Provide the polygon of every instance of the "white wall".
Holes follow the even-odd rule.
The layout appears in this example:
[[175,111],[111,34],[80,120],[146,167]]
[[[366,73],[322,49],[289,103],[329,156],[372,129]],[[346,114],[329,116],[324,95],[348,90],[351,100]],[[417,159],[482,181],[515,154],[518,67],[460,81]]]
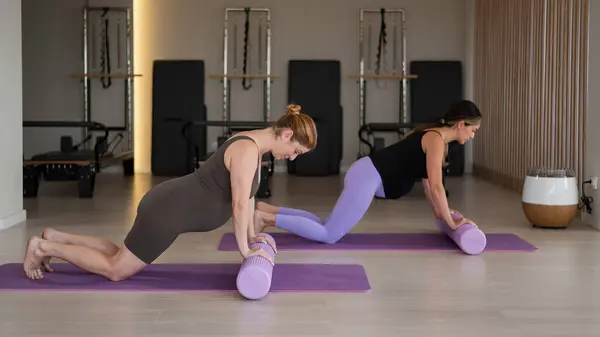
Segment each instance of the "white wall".
[[[346,75],[358,73],[358,12],[360,8],[404,8],[407,12],[407,60],[465,60],[466,0],[329,0],[325,1],[259,0],[236,1],[161,0],[135,1],[136,48],[144,55],[135,66],[144,76],[135,80],[135,86],[142,91],[136,99],[138,131],[144,153],[136,152],[136,171],[148,173],[150,169],[151,101],[152,61],[156,59],[205,59],[207,75],[222,73],[222,33],[224,8],[251,6],[272,9],[272,73],[282,77],[274,80],[272,96],[272,118],[276,118],[283,113],[287,100],[287,61],[293,58],[338,59],[342,64],[342,104],[344,108],[344,148],[343,167],[355,161],[358,148],[358,86],[355,79],[348,79]],[[24,24],[24,60],[25,102],[24,111],[26,118],[79,118],[82,113],[80,82],[67,77],[71,73],[81,70],[81,22],[80,8],[85,0],[54,0],[50,3],[33,0],[23,0],[25,5]],[[255,81],[250,91],[243,91],[239,81],[233,83],[232,107],[232,120],[260,119],[262,115],[261,82]],[[386,90],[378,93],[372,84],[369,89],[368,121],[398,121],[397,84],[388,83]],[[26,154],[54,148],[59,145],[59,135],[67,132],[41,130],[26,130],[25,139]],[[210,119],[221,119],[221,84],[219,80],[206,78],[206,101]],[[377,44],[378,27],[375,23],[373,27],[373,49]],[[210,129],[209,145],[221,128]],[[96,0],[94,4],[104,4],[107,0]],[[238,26],[241,31],[244,22],[240,20]],[[44,10],[33,14],[35,8]]]
[[0,152],[2,160],[0,167],[0,230],[9,227],[25,220],[26,213],[23,208],[22,163],[22,108],[21,39],[21,0],[1,0],[0,5],[0,110],[3,119],[0,125]]
[[[589,45],[588,66],[588,87],[587,98],[586,139],[585,170],[585,179],[588,180],[592,176],[600,176],[600,133],[598,133],[598,127],[600,124],[600,112],[598,108],[600,105],[600,96],[596,93],[600,92],[600,65],[596,61],[600,56],[600,22],[596,19],[600,18],[600,2],[596,1],[589,1],[589,34],[588,41]],[[587,212],[582,212],[584,222],[596,228],[600,229],[600,198],[598,191],[594,191],[589,185],[586,185],[586,195],[591,195],[594,199],[592,205],[592,214],[588,216]]]

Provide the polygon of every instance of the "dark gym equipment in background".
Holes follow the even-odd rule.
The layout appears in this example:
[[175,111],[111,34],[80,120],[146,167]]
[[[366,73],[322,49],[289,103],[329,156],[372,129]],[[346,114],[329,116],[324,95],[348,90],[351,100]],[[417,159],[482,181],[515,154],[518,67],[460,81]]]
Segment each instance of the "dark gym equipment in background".
[[[82,48],[83,62],[82,73],[71,74],[70,77],[81,80],[83,92],[83,112],[82,121],[23,121],[23,127],[64,128],[82,128],[82,141],[74,145],[72,136],[61,136],[60,141],[60,150],[37,154],[23,161],[24,197],[37,197],[40,181],[78,181],[80,198],[93,198],[96,175],[104,168],[121,163],[125,175],[130,176],[134,174],[133,132],[132,127],[133,79],[141,75],[133,73],[132,36],[133,38],[132,9],[127,7],[83,7]],[[124,79],[124,102],[123,125],[107,126],[92,116],[92,79],[98,79],[104,89],[111,88],[114,79]],[[91,150],[92,132],[103,131],[103,135],[97,137]],[[109,132],[118,132],[112,140],[108,140]],[[126,145],[125,149],[117,149],[123,140]]]
[[[410,72],[418,76],[418,80],[411,82],[410,94],[411,112],[411,124],[428,123],[438,121],[442,118],[452,103],[459,101],[464,99],[462,64],[460,61],[412,61],[410,64]],[[448,164],[447,171],[447,176],[460,176],[464,174],[465,163],[464,146],[456,142],[449,143],[447,160]]]
[[341,105],[341,66],[338,60],[290,60],[288,67],[288,102],[302,106],[301,112],[312,117],[316,125],[318,136],[318,146],[311,152],[298,157],[293,161],[288,161],[288,173],[305,176],[322,176],[339,174],[343,151],[343,109]]
[[[159,176],[182,176],[193,172],[200,167],[202,161],[206,160],[211,154],[207,152],[207,127],[223,126],[224,134],[217,139],[219,146],[236,132],[268,127],[270,122],[262,121],[208,121],[204,95],[205,77],[204,60],[158,60],[154,63],[153,78],[152,155],[152,174]],[[257,194],[257,198],[266,198],[270,196],[269,179],[274,169],[274,160],[270,154],[264,157],[263,164],[261,168],[261,186]]]
[[[153,67],[152,119],[152,135],[151,168],[152,173],[157,176],[181,176],[194,172],[194,166],[187,160],[193,155],[186,139],[181,137],[182,123],[175,120],[188,121],[206,120],[207,110],[205,103],[205,66],[203,60],[155,60]],[[202,157],[206,156],[206,126],[194,125],[190,141],[198,148],[198,155]]]
[[[23,160],[23,196],[29,198],[34,198],[38,196],[39,183],[41,179],[48,181],[78,181],[79,198],[93,198],[95,184],[95,177],[102,169],[120,162],[123,167],[124,174],[128,176],[133,175],[133,157],[122,153],[115,155],[109,150],[112,144],[108,142],[109,133],[111,129],[100,123],[94,122],[50,121],[23,121],[23,127],[65,127],[86,128],[89,136],[81,143],[74,145],[71,136],[61,136],[60,150],[43,153],[32,156],[29,160]],[[103,135],[97,137],[92,151],[82,146],[90,140],[92,131],[102,131]]]

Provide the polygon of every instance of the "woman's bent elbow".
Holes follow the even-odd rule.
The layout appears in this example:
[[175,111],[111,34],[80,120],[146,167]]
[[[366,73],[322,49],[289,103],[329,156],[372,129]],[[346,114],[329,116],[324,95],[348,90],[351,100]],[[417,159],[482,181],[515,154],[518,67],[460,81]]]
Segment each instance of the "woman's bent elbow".
[[232,203],[232,210],[235,215],[236,213],[237,212],[246,212],[249,204],[249,201],[247,200],[233,200]]

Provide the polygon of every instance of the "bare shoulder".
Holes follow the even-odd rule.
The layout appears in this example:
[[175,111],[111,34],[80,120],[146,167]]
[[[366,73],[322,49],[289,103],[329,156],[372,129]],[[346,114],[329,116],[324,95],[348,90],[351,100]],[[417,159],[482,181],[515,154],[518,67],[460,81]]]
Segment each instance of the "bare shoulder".
[[443,150],[445,145],[442,137],[439,133],[434,130],[427,132],[423,135],[421,142],[422,147],[424,152],[430,151]]
[[236,162],[242,165],[249,165],[256,164],[258,155],[258,149],[254,141],[250,139],[239,139],[229,145],[224,154],[224,162],[227,169],[231,170],[232,163]]

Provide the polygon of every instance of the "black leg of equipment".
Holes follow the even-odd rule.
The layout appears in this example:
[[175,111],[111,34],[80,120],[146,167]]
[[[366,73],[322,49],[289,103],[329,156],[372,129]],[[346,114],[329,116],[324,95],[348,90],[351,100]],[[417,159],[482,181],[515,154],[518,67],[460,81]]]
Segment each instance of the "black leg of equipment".
[[79,198],[89,198],[93,197],[95,185],[96,174],[94,165],[84,165],[78,167],[77,171],[78,171],[78,180]]
[[130,158],[130,159],[123,160],[122,164],[123,170],[125,176],[133,176],[134,174],[134,158]]
[[41,178],[40,173],[34,165],[23,165],[23,173],[24,185],[23,183],[24,192],[23,196],[27,198],[33,198],[37,197],[38,193],[40,178]]
[[343,108],[340,104],[339,109],[333,111],[332,121],[334,121],[332,124],[331,134],[333,143],[337,148],[335,149],[333,157],[330,162],[330,169],[329,173],[337,176],[340,172],[340,168],[343,154]]

